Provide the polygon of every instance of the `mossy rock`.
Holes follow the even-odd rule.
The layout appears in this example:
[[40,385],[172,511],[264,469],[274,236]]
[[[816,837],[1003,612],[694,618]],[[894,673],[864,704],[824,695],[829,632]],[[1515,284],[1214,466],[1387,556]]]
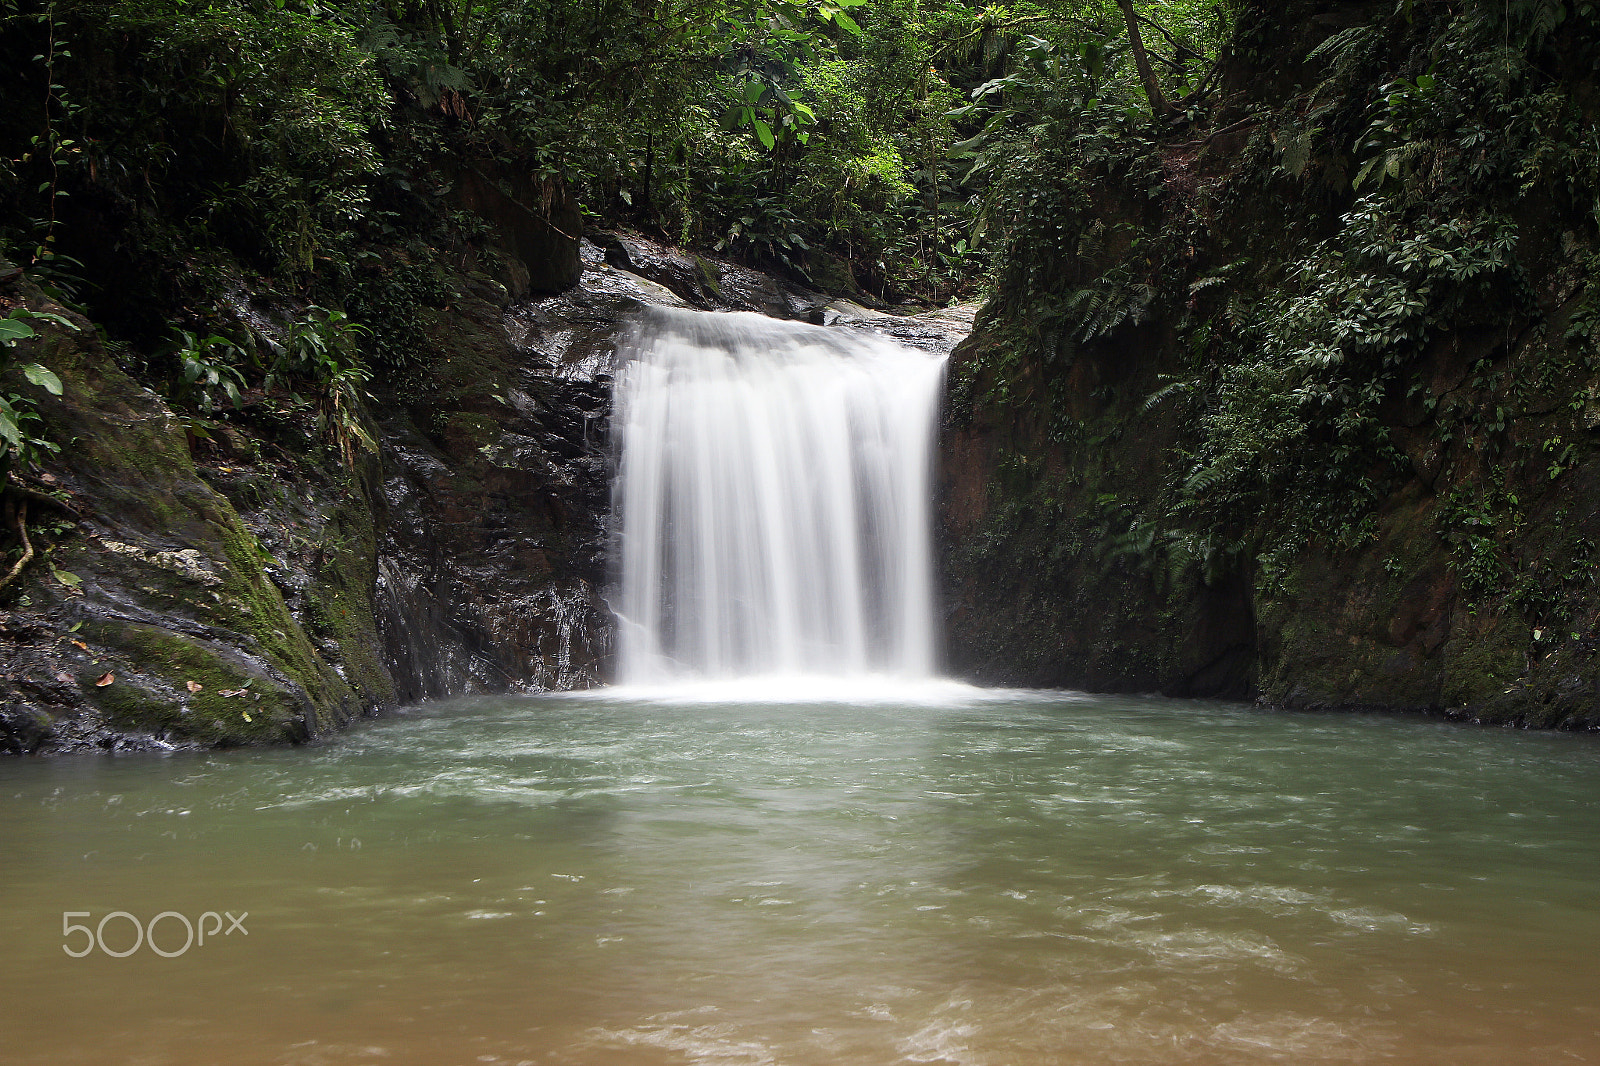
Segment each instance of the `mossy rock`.
[[[265,570],[279,564],[245,527],[230,500],[210,487],[195,466],[181,421],[159,397],[124,374],[85,320],[49,302],[34,288],[29,303],[77,322],[76,331],[49,323],[38,343],[65,386],[60,397],[36,390],[43,427],[53,439],[69,442],[52,466],[52,476],[86,509],[88,537],[68,537],[52,549],[51,566],[78,574],[81,586],[68,590],[37,565],[9,594],[13,607],[31,603],[40,627],[65,626],[74,618],[92,623],[79,637],[109,664],[100,670],[67,639],[56,640],[50,679],[69,674],[78,680],[49,698],[50,713],[72,716],[88,702],[113,729],[178,735],[204,743],[247,743],[303,739],[338,728],[360,709],[360,698],[316,651]],[[247,697],[220,697],[219,691],[241,689],[250,680]],[[107,667],[119,680],[98,686]],[[195,694],[186,689],[190,679],[203,687]],[[35,680],[36,687],[60,682]]]
[[116,679],[103,686],[92,672],[80,676],[80,683],[108,724],[124,729],[147,731],[210,745],[232,745],[303,741],[312,734],[302,703],[287,687],[221,644],[149,625],[108,622],[85,627],[87,639],[106,648],[109,661],[123,660],[108,670]]

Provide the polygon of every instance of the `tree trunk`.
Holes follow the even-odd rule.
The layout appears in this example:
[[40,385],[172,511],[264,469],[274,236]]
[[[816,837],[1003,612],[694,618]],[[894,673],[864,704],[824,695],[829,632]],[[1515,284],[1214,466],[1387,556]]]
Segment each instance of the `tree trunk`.
[[1137,14],[1134,9],[1132,0],[1116,0],[1126,20],[1130,45],[1136,68],[1144,87],[1155,118],[1159,121],[1167,121],[1176,116],[1176,111],[1164,94],[1150,64],[1142,39]]

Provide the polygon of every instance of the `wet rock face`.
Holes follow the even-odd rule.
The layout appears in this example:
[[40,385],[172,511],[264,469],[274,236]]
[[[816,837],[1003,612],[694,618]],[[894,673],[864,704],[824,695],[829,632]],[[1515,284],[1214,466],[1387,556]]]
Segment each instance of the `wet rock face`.
[[547,347],[514,347],[507,333],[503,356],[481,400],[462,402],[463,410],[411,410],[384,420],[386,527],[375,593],[381,631],[401,702],[477,691],[567,689],[594,686],[608,674],[611,623],[600,593],[604,580],[609,471],[606,430],[610,382],[603,321],[590,331],[561,318],[561,329],[517,328],[523,342],[541,341]]
[[906,346],[947,356],[971,333],[978,306],[972,303],[932,310],[912,315],[893,315],[869,309],[846,299],[831,300],[821,309],[819,324],[872,331],[888,335]]

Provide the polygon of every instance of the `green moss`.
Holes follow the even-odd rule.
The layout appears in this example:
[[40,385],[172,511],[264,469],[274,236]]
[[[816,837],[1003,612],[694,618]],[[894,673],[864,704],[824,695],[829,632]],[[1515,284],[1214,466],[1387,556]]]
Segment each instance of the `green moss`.
[[[697,255],[693,257],[697,273],[705,288],[711,293],[720,299],[723,295],[720,279],[720,270],[716,265]],[[838,291],[846,291],[842,289]]]
[[382,647],[372,609],[378,554],[376,526],[364,493],[351,495],[343,502],[328,527],[323,547],[325,560],[312,591],[311,623],[320,639],[325,637],[336,644],[346,679],[370,703],[387,706],[395,700],[394,682],[384,663]]
[[270,560],[254,537],[233,517],[231,523],[215,526],[230,566],[224,578],[225,595],[236,610],[240,627],[275,664],[304,688],[313,708],[313,720],[307,724],[315,734],[343,725],[353,712],[353,692],[323,660],[290,615],[279,592],[263,571],[263,563]]
[[450,312],[429,309],[422,313],[426,334],[436,353],[427,367],[432,394],[449,406],[459,409],[473,407],[501,388],[510,375],[510,352],[499,309],[477,298],[466,298]]
[[[183,634],[143,624],[104,622],[88,626],[85,636],[127,664],[112,670],[117,680],[100,687],[89,673],[79,677],[80,684],[111,726],[152,731],[212,744],[274,743],[304,739],[307,733],[295,696],[269,677],[232,658],[215,645]],[[191,682],[202,686],[198,692],[188,689]],[[224,696],[243,689],[244,695]]]
[[1441,696],[1445,707],[1479,707],[1496,701],[1522,678],[1526,670],[1525,641],[1513,638],[1513,630],[1521,630],[1521,625],[1511,626],[1498,619],[1479,617],[1474,619],[1452,640],[1445,666]]
[[108,724],[118,728],[156,732],[172,731],[187,736],[176,728],[175,709],[169,700],[160,698],[141,687],[124,680],[102,687],[96,685],[97,675],[90,673],[80,674],[76,679]]

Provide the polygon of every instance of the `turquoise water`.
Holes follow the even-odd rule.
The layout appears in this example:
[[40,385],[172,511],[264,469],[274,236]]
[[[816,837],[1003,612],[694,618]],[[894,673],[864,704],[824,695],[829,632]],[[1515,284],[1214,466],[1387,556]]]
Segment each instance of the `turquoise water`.
[[[897,699],[767,702],[616,694],[457,700],[410,711],[313,749],[0,761],[5,1030],[0,1059],[13,1063],[742,1064],[1457,1063],[1600,1063],[1600,738],[1471,729],[1422,719],[1277,714],[1237,705],[1047,693],[990,693],[946,685]],[[180,918],[162,919],[153,951],[68,957],[91,933],[63,937],[63,911],[101,928],[105,948],[122,952],[157,913],[244,915],[243,928],[186,949]]]

